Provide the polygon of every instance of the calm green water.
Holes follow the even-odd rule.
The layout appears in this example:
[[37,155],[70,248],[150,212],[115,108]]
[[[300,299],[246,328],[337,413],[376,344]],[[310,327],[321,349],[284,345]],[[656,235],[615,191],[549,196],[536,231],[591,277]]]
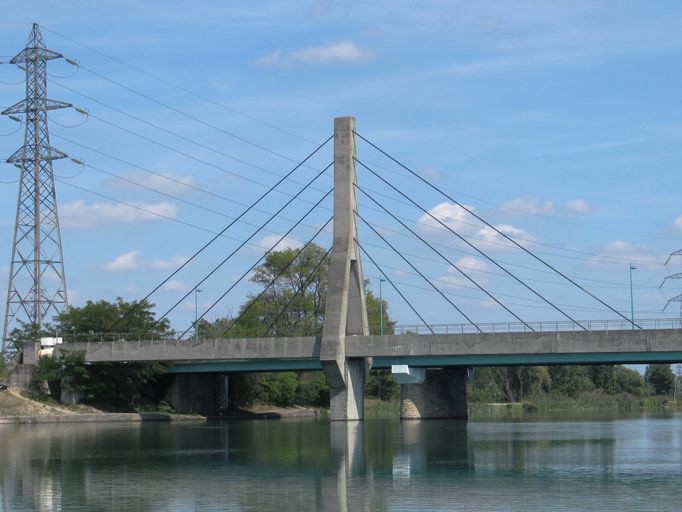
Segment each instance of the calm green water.
[[435,421],[421,422],[374,421],[348,425],[317,421],[243,421],[189,424],[0,425],[0,511],[88,511],[111,510],[133,511],[250,510],[302,511],[313,510],[369,511],[484,510],[682,510],[682,413],[664,414],[641,414],[617,418],[470,422]]

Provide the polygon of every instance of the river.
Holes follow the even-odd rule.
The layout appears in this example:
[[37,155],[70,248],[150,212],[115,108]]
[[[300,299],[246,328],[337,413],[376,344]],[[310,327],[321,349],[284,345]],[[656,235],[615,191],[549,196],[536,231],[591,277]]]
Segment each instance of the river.
[[252,511],[352,511],[549,510],[678,511],[682,509],[682,412],[593,417],[533,416],[516,419],[405,422],[376,420],[350,424],[321,421],[237,421],[190,423],[0,425],[0,511]]

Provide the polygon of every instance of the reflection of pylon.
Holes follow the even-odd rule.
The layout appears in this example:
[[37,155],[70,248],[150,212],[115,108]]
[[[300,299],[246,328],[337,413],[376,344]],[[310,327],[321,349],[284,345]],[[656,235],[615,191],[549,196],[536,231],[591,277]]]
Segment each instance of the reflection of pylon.
[[70,107],[69,103],[47,99],[47,61],[63,56],[46,48],[38,25],[34,24],[26,47],[10,61],[26,71],[26,98],[15,105],[3,111],[3,115],[25,114],[25,134],[24,145],[7,160],[21,169],[21,174],[2,343],[2,351],[14,350],[8,337],[13,329],[21,326],[20,322],[37,325],[41,329],[46,318],[61,313],[68,305],[52,161],[67,156],[50,145],[48,129],[48,110]]

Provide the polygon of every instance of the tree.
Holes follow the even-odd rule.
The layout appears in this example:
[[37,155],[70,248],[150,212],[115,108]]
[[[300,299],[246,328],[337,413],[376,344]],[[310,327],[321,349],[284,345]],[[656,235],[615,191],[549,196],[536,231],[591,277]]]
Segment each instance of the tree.
[[558,393],[574,397],[583,392],[592,390],[594,387],[589,377],[587,367],[578,365],[568,365],[564,366],[553,366],[549,368],[549,373],[552,383],[552,391]]
[[[142,396],[145,385],[154,382],[167,371],[169,364],[156,362],[144,363],[108,363],[86,364],[72,353],[64,353],[56,360],[41,359],[38,370],[38,377],[52,382],[50,387],[55,393],[55,398],[59,399],[59,391],[67,390],[78,392],[88,402],[118,408],[127,408],[136,404]],[[169,322],[165,320],[155,323],[154,305],[147,302],[126,302],[120,297],[113,303],[102,300],[97,302],[89,301],[82,307],[73,307],[58,316],[54,331],[65,334],[65,342],[86,341],[99,341],[105,339],[113,339],[130,335],[150,334],[158,336],[169,336]],[[30,325],[26,331],[33,336]],[[116,320],[124,319],[115,326]]]
[[97,302],[87,301],[85,307],[72,307],[57,317],[58,323],[57,329],[69,342],[80,341],[94,341],[115,340],[124,335],[144,335],[151,338],[170,335],[169,328],[169,322],[166,318],[157,322],[153,310],[154,305],[146,301],[126,302],[119,296],[114,303],[102,300]]
[[670,364],[651,364],[646,367],[644,381],[651,386],[655,395],[669,395],[673,393],[675,382],[675,377]]
[[616,392],[623,393],[628,393],[637,396],[643,396],[646,392],[645,383],[640,373],[635,370],[620,365],[615,367]]
[[547,367],[541,366],[517,366],[513,367],[493,367],[490,374],[494,378],[496,387],[500,390],[500,394],[503,399],[508,402],[519,402],[529,397],[549,390],[551,379]]
[[600,389],[604,392],[610,394],[614,393],[616,390],[616,374],[615,365],[592,365],[587,367],[588,375],[593,385],[596,389]]

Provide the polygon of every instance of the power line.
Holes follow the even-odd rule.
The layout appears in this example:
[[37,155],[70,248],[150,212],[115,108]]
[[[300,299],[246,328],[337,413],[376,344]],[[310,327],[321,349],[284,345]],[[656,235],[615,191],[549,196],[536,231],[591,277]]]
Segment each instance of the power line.
[[286,134],[307,142],[316,143],[288,130],[231,107],[225,105],[177,84],[135,66],[131,64],[85,44],[46,27],[42,28],[69,41],[118,63],[146,76],[163,83],[171,87],[226,110]]

